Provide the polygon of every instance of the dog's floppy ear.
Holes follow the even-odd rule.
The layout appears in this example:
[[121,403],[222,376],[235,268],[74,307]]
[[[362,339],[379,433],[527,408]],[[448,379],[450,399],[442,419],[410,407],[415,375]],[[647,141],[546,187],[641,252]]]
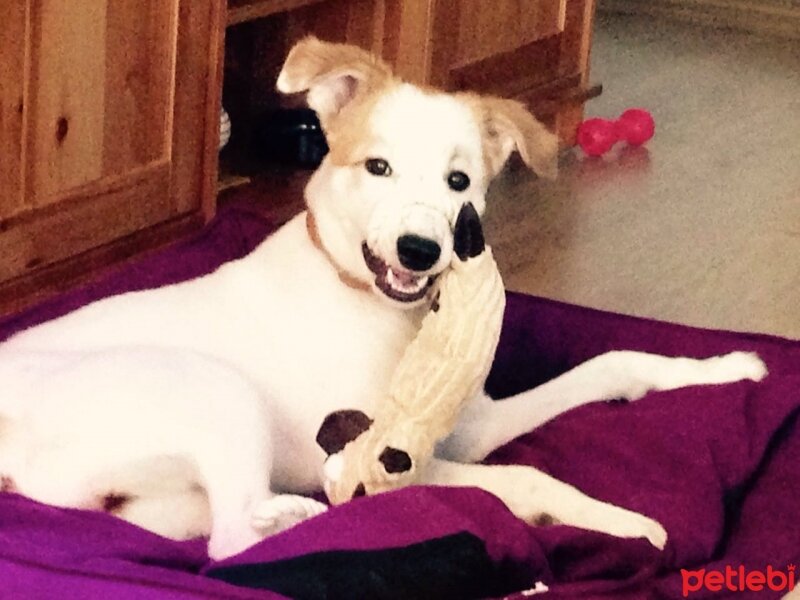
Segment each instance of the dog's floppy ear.
[[321,41],[312,35],[297,43],[289,53],[277,81],[277,87],[279,91],[286,94],[308,92],[308,105],[317,112],[324,127],[326,123],[359,94],[384,84],[392,77],[391,69],[383,61],[366,51],[355,46]]
[[521,102],[490,96],[479,96],[471,95],[467,99],[477,113],[483,132],[483,149],[490,177],[497,175],[503,167],[513,151],[517,151],[526,165],[542,177],[552,179],[556,177],[558,169],[558,137],[537,120]]

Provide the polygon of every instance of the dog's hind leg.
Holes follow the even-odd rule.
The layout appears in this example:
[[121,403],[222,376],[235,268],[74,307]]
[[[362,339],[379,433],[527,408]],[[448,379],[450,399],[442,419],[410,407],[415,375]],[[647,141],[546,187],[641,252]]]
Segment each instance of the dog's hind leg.
[[548,524],[559,523],[601,532],[624,538],[647,538],[656,548],[663,549],[667,539],[667,533],[658,522],[638,513],[591,498],[574,487],[558,480],[532,467],[512,465],[468,465],[433,459],[422,472],[419,483],[433,485],[478,487],[493,494],[503,501],[516,516],[532,524]]
[[137,496],[128,498],[122,497],[118,507],[105,507],[106,511],[135,525],[142,527],[164,537],[176,540],[186,540],[206,536],[211,530],[211,520],[208,501],[205,491],[197,487],[188,487],[181,490],[170,489],[155,495]]
[[592,402],[616,399],[637,400],[650,391],[663,391],[694,385],[721,384],[748,379],[759,382],[767,373],[766,367],[756,354],[740,352],[704,359],[674,358],[634,351],[613,351],[593,358],[565,373],[535,388],[501,401],[494,401],[486,395],[480,395],[466,406],[453,433],[438,446],[436,455],[461,462],[478,462],[493,450],[521,435],[530,431],[568,410]]
[[211,559],[219,560],[240,553],[265,537],[251,524],[254,511],[265,501],[272,497],[269,479],[272,463],[271,441],[266,423],[258,421],[247,423],[240,421],[240,426],[228,436],[218,437],[218,443],[211,445],[206,441],[202,448],[198,448],[194,456],[200,482],[207,494],[211,518],[211,529],[208,549]]
[[[264,480],[234,481],[238,478],[223,473],[226,469],[230,470],[232,465],[218,465],[213,469],[217,472],[211,476],[206,475],[205,481],[208,495],[212,524],[208,548],[209,556],[215,560],[220,560],[239,553],[260,541],[264,536],[251,524],[251,517],[256,508],[271,495],[269,491],[263,488]],[[256,475],[253,471],[247,475]]]

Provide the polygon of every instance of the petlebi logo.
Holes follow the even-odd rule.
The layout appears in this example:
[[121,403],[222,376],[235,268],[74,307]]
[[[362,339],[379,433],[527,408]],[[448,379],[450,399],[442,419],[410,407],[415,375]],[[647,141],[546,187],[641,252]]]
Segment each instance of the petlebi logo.
[[737,568],[726,566],[724,571],[700,569],[696,570],[681,569],[683,597],[687,597],[694,593],[702,590],[716,592],[720,591],[739,592],[749,591],[754,592],[765,591],[788,592],[793,590],[796,584],[795,573],[795,565],[791,564],[783,570],[767,566],[765,570],[748,570],[742,564]]

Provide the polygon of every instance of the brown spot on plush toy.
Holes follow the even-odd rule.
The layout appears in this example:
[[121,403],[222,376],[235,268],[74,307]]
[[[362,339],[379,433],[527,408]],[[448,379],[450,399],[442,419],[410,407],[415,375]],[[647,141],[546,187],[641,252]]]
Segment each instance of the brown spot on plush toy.
[[365,413],[357,410],[341,410],[329,414],[324,420],[318,432],[316,439],[319,446],[329,455],[335,454],[343,450],[348,443],[354,440],[371,426],[373,422]]
[[379,457],[379,460],[383,465],[386,472],[391,474],[396,473],[402,473],[408,471],[412,468],[412,461],[408,454],[404,451],[389,447],[386,447]]
[[456,256],[451,266],[437,281],[436,307],[427,314],[416,337],[406,351],[392,378],[389,389],[389,397],[379,404],[373,419],[359,411],[340,411],[327,416],[318,432],[317,441],[329,455],[325,467],[325,490],[331,503],[341,503],[359,495],[372,494],[411,484],[430,459],[436,443],[450,433],[463,403],[476,393],[488,374],[498,342],[505,303],[504,288],[490,249],[485,243],[479,216],[471,204],[466,204],[460,212],[455,226],[454,249]]

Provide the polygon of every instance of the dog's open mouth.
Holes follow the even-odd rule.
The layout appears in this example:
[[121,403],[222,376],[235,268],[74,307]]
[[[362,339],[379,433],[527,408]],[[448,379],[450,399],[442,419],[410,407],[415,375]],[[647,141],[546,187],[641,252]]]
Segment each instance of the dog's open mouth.
[[396,301],[407,303],[423,299],[437,276],[417,275],[412,272],[390,266],[383,260],[372,252],[367,243],[362,243],[362,252],[367,266],[376,277],[375,282],[377,287],[388,297]]

